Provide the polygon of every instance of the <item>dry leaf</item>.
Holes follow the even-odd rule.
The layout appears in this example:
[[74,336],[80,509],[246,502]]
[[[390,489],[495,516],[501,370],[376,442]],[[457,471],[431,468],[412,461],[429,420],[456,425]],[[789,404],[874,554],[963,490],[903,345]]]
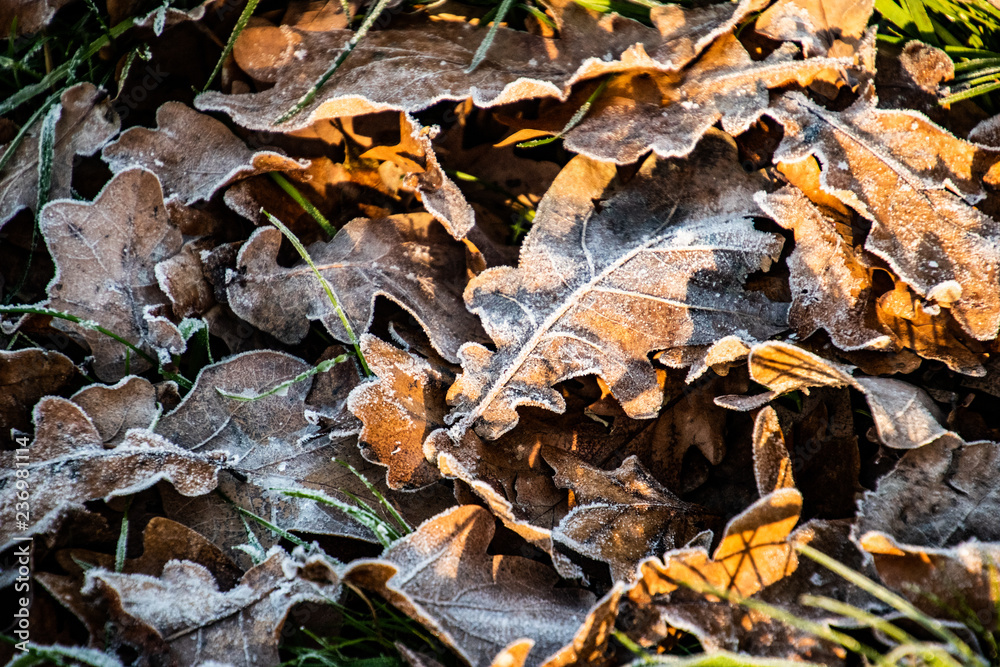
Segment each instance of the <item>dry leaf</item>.
[[393,489],[420,488],[441,478],[438,471],[424,456],[423,442],[431,432],[444,426],[444,415],[447,409],[443,398],[454,376],[450,370],[431,363],[415,354],[403,351],[372,336],[364,335],[361,342],[363,355],[377,379],[359,386],[352,391],[348,400],[349,409],[364,425],[359,435],[359,443],[366,458],[387,468],[386,483]]
[[[170,481],[180,494],[191,496],[205,494],[216,487],[218,470],[225,464],[225,456],[196,454],[184,450],[149,432],[134,430],[128,433],[123,442],[113,449],[105,449],[100,434],[80,408],[71,402],[60,398],[46,397],[36,406],[34,412],[35,438],[27,453],[0,452],[4,472],[0,479],[0,552],[15,544],[14,536],[53,533],[68,511],[81,507],[85,501],[129,495],[150,487],[161,480]],[[18,480],[31,479],[30,514],[17,505],[26,501]],[[17,473],[26,470],[26,476]]]
[[972,376],[981,376],[986,373],[982,365],[983,356],[978,341],[970,340],[949,314],[949,309],[942,310],[937,304],[926,304],[916,297],[904,283],[897,283],[894,290],[885,293],[877,300],[877,318],[902,346],[912,350],[921,357],[943,361],[953,370]]
[[193,110],[180,102],[167,102],[158,109],[156,116],[157,126],[155,130],[139,127],[131,128],[103,149],[102,156],[115,174],[137,166],[144,168],[159,175],[167,199],[177,199],[187,205],[210,199],[214,193],[235,181],[266,172],[298,170],[308,165],[272,151],[250,149],[221,122],[210,116]]
[[567,149],[598,160],[627,164],[636,161],[650,150],[663,157],[680,157],[689,154],[707,130],[720,121],[724,130],[733,136],[746,131],[769,106],[768,89],[795,84],[806,86],[818,77],[836,75],[853,65],[853,58],[815,58],[795,60],[795,48],[780,48],[762,61],[754,61],[735,35],[726,35],[717,39],[693,65],[679,72],[652,76],[647,72],[616,78],[579,125],[566,134],[565,145]]
[[[163,350],[163,331],[176,333],[176,341],[183,343],[179,333],[168,321],[157,319],[149,309],[168,300],[158,289],[154,268],[157,263],[177,253],[182,243],[181,234],[169,221],[158,179],[149,171],[133,169],[116,175],[93,202],[57,201],[46,206],[40,217],[40,227],[57,266],[57,275],[48,288],[50,307],[96,322],[148,352],[179,353],[184,348]],[[132,372],[143,371],[150,366],[121,344],[102,333],[59,320],[54,325],[76,332],[86,340],[95,358],[95,372],[101,380],[114,382]]]
[[659,349],[709,344],[727,335],[764,338],[782,329],[786,307],[741,289],[747,273],[768,268],[782,247],[780,238],[754,230],[749,220],[756,208],[750,197],[761,184],[735,162],[732,148],[713,134],[689,160],[674,162],[649,159],[629,184],[616,185],[614,167],[577,157],[563,170],[541,204],[534,225],[523,246],[518,269],[497,266],[472,279],[466,292],[467,307],[482,318],[484,326],[498,347],[496,353],[474,343],[461,348],[463,371],[449,393],[456,440],[471,425],[488,438],[497,438],[517,424],[517,405],[534,405],[562,413],[565,400],[549,387],[562,380],[590,373],[600,375],[631,418],[648,418],[658,413],[663,393],[647,355]]
[[[465,252],[428,214],[395,215],[381,220],[357,219],[341,229],[331,242],[311,244],[307,249],[323,277],[329,281],[357,336],[366,331],[373,320],[375,297],[387,296],[412,314],[422,326],[437,351],[448,360],[455,360],[458,347],[467,340],[479,338],[475,317],[465,311],[460,295],[466,281]],[[321,320],[331,334],[345,343],[350,340],[322,285],[308,266],[301,262],[288,269],[275,262],[282,236],[276,228],[259,229],[240,250],[237,273],[232,275],[227,288],[230,305],[239,316],[286,343],[297,343],[307,335],[310,320]]]
[[36,348],[31,348],[13,351],[0,350],[0,444],[5,445],[12,441],[12,428],[24,432],[30,431],[30,410],[43,396],[56,394],[66,387],[77,375],[77,370],[72,361],[62,353]]
[[12,0],[0,7],[0,30],[5,34],[11,34],[16,19],[16,30],[12,32],[14,37],[36,33],[50,22],[58,9],[72,1],[70,0]]
[[1000,524],[995,520],[1000,508],[1000,493],[995,476],[982,472],[995,470],[1000,463],[1000,445],[991,442],[965,443],[954,437],[940,439],[926,446],[906,452],[890,473],[880,479],[876,492],[867,492],[859,504],[859,516],[855,534],[862,536],[873,531],[887,534],[902,544],[934,548],[950,547],[969,540],[1000,541]]
[[756,200],[763,210],[785,228],[795,230],[795,248],[786,261],[790,271],[789,284],[792,294],[789,322],[801,339],[807,338],[820,328],[826,329],[835,345],[844,350],[883,349],[892,345],[892,339],[877,328],[874,315],[870,272],[849,243],[837,231],[835,223],[796,189],[788,187],[771,194],[758,193]]
[[572,641],[594,602],[594,596],[585,590],[552,587],[559,580],[554,571],[542,564],[522,557],[487,554],[487,548],[494,535],[494,517],[481,507],[465,505],[447,511],[421,525],[417,530],[394,544],[377,560],[359,560],[350,564],[344,574],[345,581],[368,588],[387,598],[395,606],[426,626],[432,633],[474,667],[489,665],[492,657],[513,641],[528,637],[535,642],[526,664],[539,665]]
[[159,287],[168,298],[174,315],[180,318],[199,316],[209,311],[216,302],[213,289],[206,278],[206,270],[201,258],[202,253],[211,251],[211,242],[205,239],[198,239],[184,244],[179,253],[157,264],[154,269]]
[[644,469],[635,456],[629,456],[617,470],[606,471],[590,466],[570,455],[555,449],[543,449],[543,457],[555,470],[554,481],[558,487],[571,489],[575,505],[552,532],[555,541],[587,557],[608,563],[614,580],[632,583],[637,576],[636,566],[646,558],[684,546],[705,527],[704,512],[678,498],[663,486]]
[[995,277],[1000,269],[997,223],[970,205],[983,198],[982,178],[996,158],[995,152],[961,140],[914,112],[876,109],[864,96],[843,112],[829,111],[797,94],[787,94],[769,112],[785,126],[785,134],[774,159],[791,162],[814,154],[823,165],[823,188],[874,221],[864,247],[890,264],[894,272],[922,297],[948,306],[965,331],[979,340],[993,340],[1000,325],[1000,293],[995,287]]
[[755,420],[753,438],[754,470],[759,492],[762,497],[776,490],[786,488],[795,488],[791,461],[778,420],[777,414],[769,405],[759,412]]
[[805,56],[844,56],[853,52],[864,35],[874,6],[873,0],[779,0],[760,15],[753,26],[755,30],[777,41],[793,41],[801,43]]
[[149,429],[159,416],[156,388],[147,380],[136,376],[128,376],[112,386],[93,384],[86,387],[75,394],[70,399],[84,411],[100,435],[105,446],[115,446],[122,442],[130,429]]
[[246,573],[236,587],[222,593],[209,569],[190,561],[170,560],[160,576],[117,573],[102,569],[87,572],[83,593],[100,596],[111,604],[113,621],[120,624],[133,620],[146,624],[169,646],[169,655],[164,657],[185,665],[217,663],[250,667],[266,667],[280,664],[278,649],[282,628],[292,606],[301,602],[326,602],[338,594],[339,580],[331,565],[319,555],[297,558],[275,547],[266,560]]
[[[88,156],[93,154],[118,132],[120,122],[105,93],[89,83],[81,83],[67,89],[60,97],[59,117],[56,123],[52,165],[51,184],[47,199],[51,200],[70,197],[74,157],[78,155]],[[38,201],[39,142],[42,123],[38,122],[29,130],[6,167],[0,174],[0,227],[24,208],[34,211]],[[29,0],[28,4],[44,7],[48,3]],[[4,20],[0,9],[0,27],[8,25]]]

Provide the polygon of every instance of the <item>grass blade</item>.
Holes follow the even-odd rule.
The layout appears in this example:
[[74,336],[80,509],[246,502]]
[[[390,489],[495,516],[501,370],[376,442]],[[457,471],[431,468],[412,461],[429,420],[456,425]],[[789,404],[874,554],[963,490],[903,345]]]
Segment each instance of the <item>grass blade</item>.
[[297,383],[305,380],[319,373],[328,371],[335,365],[349,359],[348,355],[344,354],[328,360],[321,362],[314,367],[285,382],[279,384],[266,392],[254,395],[236,394],[228,393],[217,387],[215,389],[217,393],[223,397],[243,402],[252,402],[278,393]]
[[345,461],[334,459],[335,462],[345,468],[349,471],[362,482],[373,496],[376,497],[402,529],[404,533],[409,533],[414,530],[399,513],[396,509],[372,483],[367,480],[364,476],[351,465]]
[[876,615],[865,611],[854,606],[825,596],[804,595],[799,599],[803,605],[815,607],[849,618],[856,620],[868,627],[882,632],[887,636],[902,644],[917,643],[917,640],[900,628],[888,621]]
[[592,105],[600,96],[604,91],[611,80],[611,77],[607,77],[595,90],[574,114],[563,128],[556,134],[548,137],[522,142],[516,145],[519,148],[529,148],[539,146],[550,143],[562,137],[582,121],[590,109]]
[[336,235],[337,230],[322,214],[318,209],[295,188],[293,184],[289,181],[281,174],[277,172],[270,172],[269,175],[276,184],[299,204],[319,225],[330,238]]
[[335,312],[338,316],[347,333],[353,347],[366,376],[371,376],[372,374],[365,360],[357,338],[345,313],[341,308],[333,287],[319,271],[306,249],[292,231],[279,220],[262,208],[261,211],[284,235],[311,269],[326,293]]
[[219,73],[223,65],[225,60],[231,52],[237,39],[245,28],[250,18],[258,5],[259,0],[248,0],[246,5],[238,20],[230,37],[212,72],[208,78],[201,92],[207,91],[209,87]]
[[473,72],[485,59],[490,48],[495,38],[501,24],[514,3],[514,0],[502,0],[496,12],[489,30],[476,51],[470,64],[465,71],[466,74]]
[[126,557],[127,547],[127,541],[129,526],[129,511],[133,496],[129,496],[126,500],[119,536],[116,546],[115,559],[115,572],[120,573],[123,571]]
[[346,514],[359,523],[370,529],[383,547],[387,548],[394,542],[402,537],[391,524],[363,509],[332,497],[320,491],[293,489],[274,488],[269,490],[278,491],[292,497],[308,499],[336,508]]

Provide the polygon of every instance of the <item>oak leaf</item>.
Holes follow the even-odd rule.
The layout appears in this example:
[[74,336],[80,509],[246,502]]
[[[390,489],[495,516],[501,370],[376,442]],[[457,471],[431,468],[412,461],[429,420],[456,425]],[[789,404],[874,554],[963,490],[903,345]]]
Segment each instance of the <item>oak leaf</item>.
[[762,184],[736,163],[731,146],[714,134],[688,160],[672,162],[650,158],[628,184],[615,183],[615,167],[578,156],[563,170],[541,203],[534,225],[523,246],[519,266],[490,268],[472,280],[466,291],[467,307],[478,315],[497,347],[496,353],[472,342],[460,348],[463,371],[449,392],[453,437],[458,439],[469,426],[493,440],[517,424],[517,405],[533,405],[562,413],[566,402],[550,386],[573,376],[599,374],[631,418],[650,418],[658,412],[663,393],[647,355],[656,350],[709,344],[732,333],[748,339],[767,337],[784,327],[785,306],[741,289],[743,280],[751,272],[768,268],[782,246],[780,238],[754,230],[748,218],[757,210],[751,196]]
[[35,33],[46,26],[51,21],[58,9],[72,1],[70,0],[13,0],[0,7],[0,27],[6,35],[12,33],[14,37]]
[[542,564],[522,557],[486,554],[494,533],[494,518],[488,511],[474,504],[454,508],[427,521],[414,532],[395,543],[377,560],[353,561],[344,572],[344,580],[377,592],[398,608],[421,623],[473,667],[488,665],[492,657],[513,641],[527,638],[536,642],[526,664],[539,665],[570,642],[594,603],[594,594],[576,588],[552,588],[558,579],[554,571]]
[[753,438],[754,475],[758,486],[758,490],[762,497],[774,491],[784,488],[795,488],[792,462],[788,452],[776,412],[769,406],[762,409],[755,418]]
[[75,393],[70,399],[86,413],[107,447],[119,444],[130,429],[149,429],[159,416],[156,389],[148,380],[135,376],[128,376],[112,386],[92,384]]
[[[217,454],[209,456],[189,452],[147,431],[131,430],[119,445],[106,450],[100,434],[80,408],[66,399],[46,397],[34,409],[35,439],[28,449],[28,456],[17,458],[16,452],[0,452],[4,472],[0,479],[0,551],[14,544],[14,534],[46,534],[55,530],[66,513],[83,505],[86,501],[128,495],[152,486],[161,480],[169,480],[180,494],[190,496],[206,494],[217,486],[217,472],[225,463],[225,457]],[[16,506],[25,501],[18,480],[31,479],[30,514],[23,529],[17,526],[24,512]],[[26,470],[28,477],[18,475],[18,470]]]
[[[78,155],[87,156],[94,154],[119,130],[120,121],[105,93],[89,83],[80,83],[65,90],[61,95],[53,147],[51,185],[46,199],[50,200],[70,197],[74,157]],[[38,202],[39,145],[42,122],[30,129],[15,150],[10,162],[0,174],[0,227],[25,207],[34,211]],[[48,4],[28,2],[40,6]],[[6,25],[0,17],[0,26]]]
[[32,407],[44,396],[56,394],[67,386],[77,374],[77,369],[71,360],[61,353],[37,348],[31,348],[13,351],[0,350],[0,443],[7,445],[12,437],[11,430],[28,431],[30,427],[30,415]]
[[793,41],[801,43],[805,56],[841,56],[853,53],[866,31],[874,6],[873,0],[779,0],[764,11],[756,20],[753,29],[776,41]]
[[275,666],[280,664],[278,649],[282,628],[292,606],[301,602],[326,602],[339,594],[339,579],[329,563],[318,555],[295,557],[275,547],[264,561],[247,572],[236,587],[223,592],[209,570],[192,561],[172,560],[166,563],[160,576],[118,573],[102,569],[91,570],[86,575],[83,593],[104,598],[112,608],[111,617],[117,625],[138,621],[150,627],[168,648],[170,658],[181,664],[220,663],[245,666]]
[[823,165],[822,187],[871,220],[873,224],[864,248],[886,261],[898,276],[924,298],[948,306],[964,330],[979,340],[995,339],[1000,322],[1000,292],[996,291],[994,277],[1000,270],[1000,228],[995,221],[971,206],[985,196],[981,181],[997,158],[996,151],[960,140],[914,111],[877,109],[866,95],[842,112],[830,111],[794,93],[784,95],[768,112],[784,125],[785,134],[774,160],[795,161],[814,154]]
[[[359,335],[368,329],[374,316],[374,302],[377,296],[387,296],[412,314],[425,330],[436,350],[448,360],[456,360],[456,351],[463,342],[480,337],[474,316],[466,311],[460,297],[466,280],[465,252],[428,213],[392,216],[380,220],[358,219],[343,227],[329,243],[318,242],[306,248],[322,275],[329,282],[355,332]],[[239,316],[286,343],[297,343],[307,335],[310,320],[320,320],[337,339],[346,342],[350,340],[323,287],[309,267],[301,262],[288,269],[277,264],[276,259],[282,236],[278,230],[270,227],[256,231],[240,250],[237,273],[232,275],[227,288],[230,305]]]
[[[181,233],[170,223],[159,182],[155,175],[142,169],[132,169],[116,175],[93,202],[57,201],[46,206],[40,217],[40,227],[57,266],[57,274],[48,288],[50,307],[96,322],[146,351],[168,355],[183,352],[183,339],[171,323],[159,317],[150,309],[168,301],[157,286],[154,268],[158,262],[177,253],[182,245]],[[132,358],[131,351],[105,334],[68,322],[58,321],[57,326],[79,333],[90,347],[95,357],[95,372],[100,379],[114,382],[128,374],[128,370],[139,372],[150,366],[143,358]],[[172,345],[181,342],[181,349],[164,349],[163,344]]]
[[237,180],[267,172],[297,170],[307,165],[270,150],[251,150],[219,120],[191,109],[182,103],[170,101],[162,105],[156,112],[157,129],[132,127],[103,149],[102,155],[114,174],[138,166],[158,174],[167,199],[177,199],[187,205],[210,199],[214,193]]

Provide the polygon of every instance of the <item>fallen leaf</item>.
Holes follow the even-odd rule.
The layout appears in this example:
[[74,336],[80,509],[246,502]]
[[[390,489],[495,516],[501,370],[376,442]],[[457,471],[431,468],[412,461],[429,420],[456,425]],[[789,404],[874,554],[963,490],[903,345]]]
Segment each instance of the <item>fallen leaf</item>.
[[[188,452],[149,432],[134,430],[128,433],[123,442],[113,449],[105,449],[100,434],[79,407],[65,399],[47,396],[34,409],[35,438],[26,453],[0,452],[4,472],[0,479],[0,552],[15,544],[15,535],[44,535],[54,531],[68,512],[81,507],[85,501],[129,495],[150,487],[161,480],[167,480],[184,496],[204,495],[216,487],[218,470],[225,464],[225,457],[216,454],[209,456]],[[26,501],[30,496],[30,514],[17,505]],[[19,481],[30,480],[29,492]]]
[[449,369],[440,367],[416,355],[401,350],[372,336],[364,335],[361,340],[362,352],[376,379],[360,385],[352,391],[348,400],[349,409],[364,425],[359,435],[359,443],[366,458],[386,467],[386,483],[393,489],[420,488],[441,478],[437,470],[425,457],[423,444],[429,433],[444,426],[444,414],[448,410],[443,398],[454,376]]
[[755,420],[753,438],[754,470],[759,492],[762,497],[774,491],[784,488],[795,488],[791,459],[787,450],[776,412],[770,407],[765,407],[758,414]]
[[250,149],[221,122],[210,116],[193,110],[181,103],[171,101],[162,105],[156,112],[157,129],[132,127],[103,149],[102,156],[115,174],[138,166],[158,174],[167,199],[177,199],[187,205],[209,200],[217,191],[238,180],[262,173],[296,170],[306,167],[307,163],[296,161],[273,151]]
[[[389,297],[413,315],[422,326],[437,351],[448,360],[456,360],[456,350],[465,341],[479,336],[475,317],[465,311],[460,294],[466,280],[464,250],[426,213],[393,216],[379,220],[357,219],[341,229],[330,243],[314,243],[306,248],[323,277],[329,282],[357,336],[367,331],[374,316],[374,302],[377,296]],[[322,285],[304,262],[287,269],[275,261],[283,235],[275,228],[258,229],[240,250],[237,274],[233,275],[227,287],[230,305],[239,316],[288,344],[297,343],[306,336],[311,320],[320,320],[331,334],[344,343],[350,340]]]
[[[0,8],[0,29],[6,34],[13,33],[14,37],[36,33],[50,22],[58,9],[72,1],[70,0],[14,0]],[[16,21],[16,30],[13,29]]]
[[785,126],[785,133],[774,159],[788,162],[815,155],[823,165],[822,187],[873,221],[864,248],[886,261],[896,274],[926,300],[943,300],[964,330],[981,341],[994,338],[1000,325],[1000,293],[994,287],[994,277],[1000,269],[1000,253],[997,248],[1000,231],[996,222],[970,205],[983,198],[982,177],[997,158],[994,151],[958,139],[916,112],[877,109],[864,96],[843,112],[829,111],[795,93],[784,95],[769,112]]
[[42,396],[58,394],[77,376],[77,369],[71,360],[61,353],[37,348],[31,348],[13,351],[0,350],[0,443],[6,446],[12,442],[12,428],[26,433],[30,428],[30,411]]
[[377,592],[406,614],[425,625],[432,633],[474,667],[488,665],[492,657],[513,641],[528,637],[535,642],[526,664],[540,665],[571,642],[595,602],[593,594],[576,588],[552,588],[558,579],[554,571],[542,564],[522,557],[487,554],[487,548],[494,535],[494,518],[488,511],[472,504],[454,508],[431,519],[392,546],[377,560],[353,561],[344,572],[344,580]]
[[760,15],[753,26],[755,30],[776,41],[793,41],[801,43],[805,56],[842,56],[852,53],[865,33],[874,5],[873,0],[779,0]]
[[339,579],[331,566],[319,555],[297,558],[276,547],[265,561],[248,571],[237,586],[225,592],[219,590],[217,582],[208,569],[192,561],[172,560],[165,564],[161,576],[117,573],[102,569],[91,570],[86,575],[83,593],[106,599],[111,606],[113,622],[124,623],[133,619],[150,626],[169,648],[168,658],[181,664],[203,664],[211,662],[245,666],[275,666],[280,664],[278,649],[282,628],[292,606],[301,602],[326,602],[338,595]]
[[[177,253],[181,247],[181,233],[169,222],[159,182],[154,174],[141,169],[132,169],[116,175],[93,202],[57,201],[46,206],[40,217],[40,227],[57,266],[57,275],[48,288],[49,307],[98,323],[147,352],[158,353],[162,330],[174,327],[169,322],[150,320],[149,307],[168,302],[157,286],[154,268],[157,263]],[[150,366],[144,359],[134,357],[126,347],[102,333],[69,322],[59,321],[53,325],[79,334],[86,341],[95,357],[94,371],[101,380],[114,382],[132,372],[141,372]]]
[[154,271],[158,285],[169,300],[173,314],[179,318],[200,316],[209,311],[216,302],[213,289],[205,277],[205,270],[200,254],[211,250],[210,242],[206,240],[196,240],[185,243],[177,254],[156,264]]
[[497,346],[496,353],[472,342],[461,347],[463,371],[449,392],[453,438],[471,427],[492,440],[517,424],[517,405],[533,405],[562,413],[565,402],[550,386],[571,377],[591,373],[600,375],[631,418],[650,418],[658,412],[663,394],[647,355],[659,349],[709,344],[727,335],[765,338],[783,328],[785,307],[740,287],[749,272],[768,268],[782,247],[780,238],[754,230],[748,218],[757,209],[750,197],[761,184],[736,163],[731,146],[713,134],[689,160],[672,162],[650,158],[628,185],[616,185],[614,167],[578,156],[563,170],[541,204],[534,225],[523,246],[519,266],[490,268],[472,280],[466,291],[467,306],[478,315]]
[[[81,83],[69,88],[61,95],[53,147],[51,184],[47,199],[52,200],[70,197],[74,157],[92,155],[117,133],[120,125],[119,117],[113,110],[105,92],[88,83]],[[0,228],[20,210],[25,208],[35,211],[38,201],[39,142],[42,123],[38,122],[31,128],[15,150],[11,160],[0,174]],[[45,8],[49,4],[30,1],[26,3]],[[10,25],[3,18],[0,9],[0,26]]]
[[1000,540],[1000,527],[995,519],[1000,508],[1000,492],[992,475],[983,475],[982,471],[995,469],[1000,463],[1000,445],[990,442],[966,443],[955,437],[947,437],[906,453],[891,472],[880,479],[876,490],[867,492],[859,503],[856,535],[863,536],[871,532],[886,533],[901,544],[933,548],[951,547],[972,539],[988,542]]
[[632,583],[637,576],[637,565],[645,559],[684,546],[704,528],[704,512],[698,508],[682,501],[658,482],[644,469],[635,456],[629,456],[617,470],[606,471],[590,466],[570,455],[555,449],[543,449],[543,457],[555,470],[554,481],[558,487],[571,489],[575,505],[552,532],[555,541],[589,558],[609,563],[614,580]]
[[763,210],[785,228],[795,230],[795,248],[787,260],[792,301],[789,313],[789,323],[801,339],[807,338],[820,328],[826,329],[835,345],[844,350],[871,349],[884,349],[892,346],[892,339],[879,329],[875,316],[870,271],[848,242],[838,233],[835,223],[796,189],[787,187],[770,194],[758,193],[756,200]]
[[130,429],[149,429],[159,416],[156,389],[148,380],[135,376],[128,376],[112,386],[93,384],[86,387],[69,398],[84,411],[99,434],[105,446],[115,446],[121,443]]

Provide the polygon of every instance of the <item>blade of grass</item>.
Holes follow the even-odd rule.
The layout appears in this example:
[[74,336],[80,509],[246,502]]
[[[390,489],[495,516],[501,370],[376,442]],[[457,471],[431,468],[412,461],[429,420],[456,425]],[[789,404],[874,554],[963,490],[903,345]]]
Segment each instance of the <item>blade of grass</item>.
[[127,541],[129,526],[129,511],[133,496],[129,496],[126,500],[121,525],[119,537],[116,545],[115,560],[115,572],[120,573],[123,571],[126,557],[127,547]]
[[206,81],[202,91],[203,92],[207,91],[209,87],[219,73],[223,65],[225,60],[231,52],[237,39],[245,28],[250,18],[258,5],[259,0],[248,0],[248,1],[243,11],[240,15],[234,28],[212,72]]
[[348,359],[349,355],[344,354],[328,360],[322,361],[314,367],[285,382],[279,384],[267,391],[259,394],[250,396],[239,394],[228,393],[217,387],[215,389],[218,394],[226,398],[243,402],[252,402],[278,393],[297,383],[305,380],[319,373],[326,372],[330,370],[333,366]]
[[469,66],[465,69],[465,73],[470,73],[476,69],[485,59],[490,48],[495,38],[501,24],[514,3],[514,0],[503,0],[498,8],[488,31],[476,51]]
[[939,100],[939,104],[944,105],[950,104],[968,99],[991,92],[1000,88],[1000,82],[997,82],[954,93]]
[[326,505],[333,507],[343,512],[359,523],[370,529],[383,547],[387,548],[395,541],[402,537],[394,527],[383,519],[363,509],[332,497],[320,491],[299,489],[273,488],[268,490],[280,492],[292,497],[308,499]]
[[269,175],[276,184],[299,204],[319,225],[329,237],[336,236],[337,230],[308,199],[307,199],[281,174],[277,172],[270,172]]
[[902,644],[918,642],[917,640],[900,628],[888,621],[876,615],[865,611],[854,606],[825,596],[804,595],[799,599],[803,605],[820,608],[830,612],[856,620],[868,627],[882,632],[887,636]]
[[282,233],[286,237],[313,272],[325,291],[332,306],[345,329],[366,376],[372,375],[361,350],[358,340],[345,313],[341,308],[333,287],[320,272],[305,248],[292,231],[279,220],[262,208],[261,211]]
[[286,122],[299,113],[314,100],[319,90],[334,74],[353,51],[388,5],[391,0],[378,0],[377,4],[368,12],[361,27],[353,35],[343,51],[339,54],[330,67],[310,89],[292,107],[276,120],[274,124],[279,125]]
[[38,109],[34,112],[20,129],[13,139],[8,145],[0,159],[0,171],[2,171],[13,157],[14,153],[29,131],[38,120],[47,113],[52,104],[58,101],[63,91],[61,90],[53,94],[43,102]]
[[597,100],[607,87],[610,82],[612,77],[608,77],[602,82],[574,114],[563,128],[556,134],[551,136],[519,143],[515,146],[519,148],[528,148],[540,146],[553,142],[562,137],[582,121],[590,109],[593,103]]
[[933,25],[927,13],[926,8],[921,0],[903,0],[910,17],[918,32],[921,40],[930,45],[937,45],[937,40]]
[[975,653],[971,648],[940,621],[929,616],[917,608],[907,600],[870,579],[859,572],[855,571],[827,555],[805,544],[796,544],[795,547],[799,552],[835,573],[896,610],[951,646],[969,665],[986,665],[982,658]]
[[345,461],[334,459],[335,462],[348,470],[364,484],[370,493],[372,493],[386,509],[392,517],[402,529],[404,534],[412,533],[413,529],[399,513],[396,509],[372,483],[368,481],[365,477],[350,464]]

